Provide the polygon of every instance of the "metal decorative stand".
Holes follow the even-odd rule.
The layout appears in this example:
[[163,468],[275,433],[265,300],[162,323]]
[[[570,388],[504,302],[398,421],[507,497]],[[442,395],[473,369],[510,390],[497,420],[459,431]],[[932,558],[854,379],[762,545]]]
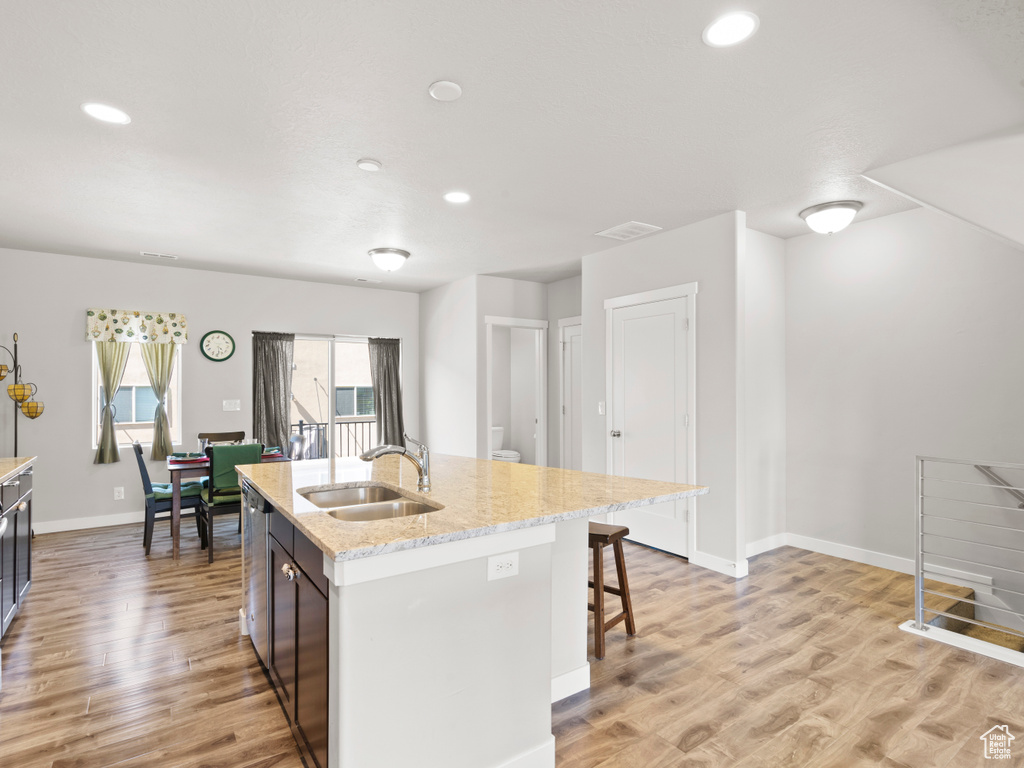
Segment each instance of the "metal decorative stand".
[[14,382],[8,385],[7,390],[9,396],[14,402],[14,457],[18,455],[18,411],[31,419],[35,419],[44,412],[44,403],[33,399],[37,391],[35,383],[24,383],[22,379],[22,372],[18,360],[18,333],[13,334],[13,351],[2,345],[0,347],[12,358],[12,365],[0,364],[0,380],[5,379],[9,373],[13,373]]

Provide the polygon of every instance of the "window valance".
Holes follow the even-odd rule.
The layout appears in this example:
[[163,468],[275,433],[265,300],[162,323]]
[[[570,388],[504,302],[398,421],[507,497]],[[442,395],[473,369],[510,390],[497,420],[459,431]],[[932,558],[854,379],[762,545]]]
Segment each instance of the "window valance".
[[180,313],[156,312],[114,309],[87,309],[87,328],[86,341],[117,341],[129,343],[170,343],[183,344],[187,342],[188,336],[186,316]]

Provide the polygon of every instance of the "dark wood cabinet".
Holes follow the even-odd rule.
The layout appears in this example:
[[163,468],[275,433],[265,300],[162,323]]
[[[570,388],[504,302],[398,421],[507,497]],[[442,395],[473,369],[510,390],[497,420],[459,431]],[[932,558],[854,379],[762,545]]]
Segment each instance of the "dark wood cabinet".
[[26,597],[31,585],[31,565],[32,551],[31,530],[32,508],[32,471],[28,470],[3,484],[0,494],[0,530],[0,629],[0,638],[5,634]]
[[[329,681],[329,603],[325,592],[326,580],[322,573],[322,553],[281,514],[275,510],[271,517],[269,543],[269,635],[270,673],[301,749],[308,762],[320,768],[327,768],[329,716],[328,709]],[[319,573],[313,571],[318,565]]]
[[293,708],[296,667],[296,606],[297,598],[295,584],[287,577],[287,570],[291,567],[292,558],[275,538],[270,536],[269,563],[270,573],[268,578],[270,599],[269,611],[270,659],[269,670],[288,712]]

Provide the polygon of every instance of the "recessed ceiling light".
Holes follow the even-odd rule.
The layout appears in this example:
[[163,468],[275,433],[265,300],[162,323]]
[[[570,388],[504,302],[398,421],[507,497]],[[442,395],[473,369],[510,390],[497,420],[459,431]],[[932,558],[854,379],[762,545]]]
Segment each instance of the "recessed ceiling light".
[[89,102],[81,105],[81,109],[88,115],[98,120],[109,123],[124,125],[130,123],[131,119],[127,113],[115,107],[108,105],[99,103]]
[[368,158],[363,158],[357,161],[357,167],[365,171],[375,172],[382,169],[382,164],[376,160]]
[[442,80],[434,82],[429,86],[428,90],[430,94],[435,100],[442,101],[454,101],[461,97],[462,93],[462,87],[455,82]]
[[749,38],[757,31],[759,24],[759,19],[755,14],[744,11],[740,11],[724,15],[715,20],[704,29],[702,36],[703,42],[712,47],[725,47],[735,45]]
[[465,203],[471,200],[470,194],[460,191],[453,191],[447,193],[443,196],[446,201],[453,203]]
[[858,201],[836,201],[812,206],[800,212],[800,217],[804,219],[810,229],[818,234],[832,234],[846,228],[852,221],[856,214],[864,205]]
[[372,259],[375,265],[380,269],[387,272],[395,271],[401,268],[410,255],[409,251],[393,248],[376,248],[369,251],[368,254]]

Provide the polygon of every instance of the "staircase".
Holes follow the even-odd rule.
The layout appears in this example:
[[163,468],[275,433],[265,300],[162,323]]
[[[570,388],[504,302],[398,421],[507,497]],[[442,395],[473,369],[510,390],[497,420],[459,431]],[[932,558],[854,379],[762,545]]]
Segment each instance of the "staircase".
[[1008,629],[1004,632],[996,625],[980,625],[972,622],[976,619],[975,612],[975,605],[970,601],[975,599],[975,593],[973,589],[926,580],[926,589],[944,593],[950,597],[926,593],[924,612],[935,616],[926,624],[933,626],[1019,652],[1024,652],[1024,637],[1014,634]]

